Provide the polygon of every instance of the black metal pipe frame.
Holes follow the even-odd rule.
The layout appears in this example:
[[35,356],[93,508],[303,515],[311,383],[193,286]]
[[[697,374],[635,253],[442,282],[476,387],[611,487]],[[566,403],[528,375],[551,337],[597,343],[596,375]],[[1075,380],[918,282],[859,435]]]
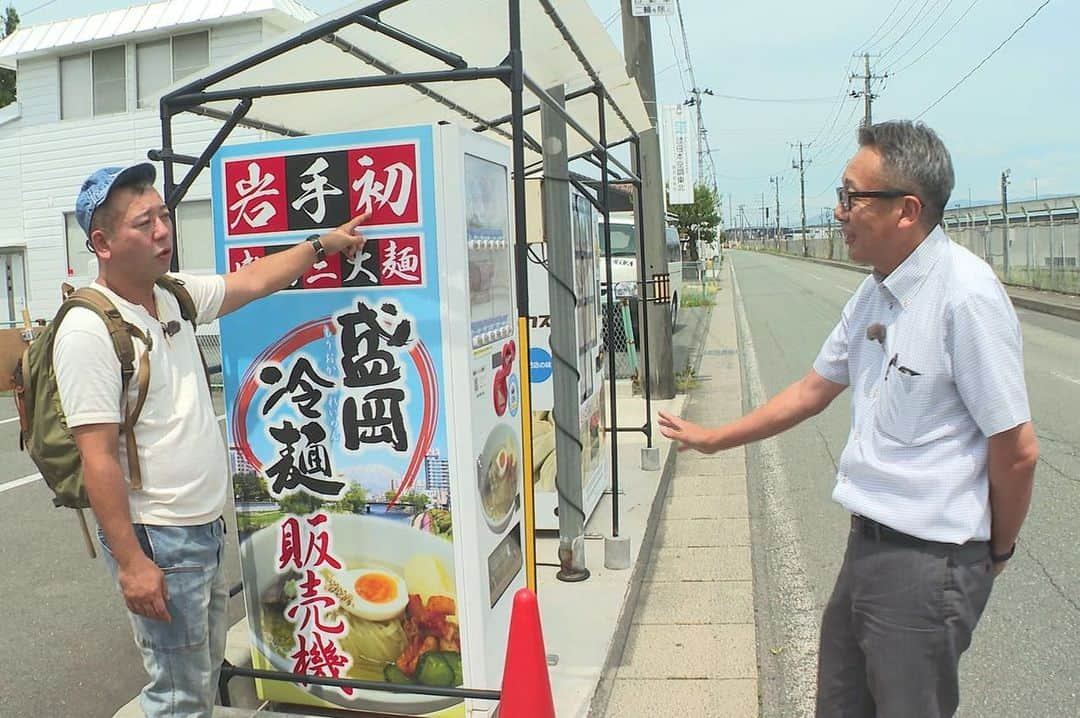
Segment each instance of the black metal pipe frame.
[[[607,154],[607,150],[599,143],[558,103],[541,87],[526,74],[524,78],[525,86],[545,104],[562,117],[565,121],[578,135],[592,146],[593,150]],[[634,176],[633,172],[616,159],[608,155],[608,160],[625,173]]]
[[[646,294],[650,286],[646,281],[645,229],[643,219],[643,185],[639,182],[635,187],[636,196],[635,211],[636,215],[635,219],[640,231],[637,233],[641,260],[639,264],[639,284],[640,290],[639,309],[641,313],[641,341],[643,349],[643,366],[644,372],[643,391],[646,407],[646,417],[643,429],[647,438],[647,447],[652,448],[651,382],[651,370],[649,344],[648,300]],[[641,154],[640,139],[636,137],[632,142],[636,166],[641,167]]]
[[[511,122],[512,118],[512,114],[508,114],[491,121],[486,121],[476,125],[472,128],[474,132],[481,132],[489,130],[494,130],[500,126]],[[587,87],[567,94],[564,101],[568,103],[572,100],[595,93],[595,87]],[[523,110],[523,117],[527,117],[541,110],[543,104],[537,104]]]
[[[241,119],[245,116],[252,106],[253,102],[249,97],[240,101],[230,116],[219,129],[206,148],[196,160],[191,168],[170,197],[165,201],[170,210],[175,210],[178,203],[177,197],[184,197],[197,177],[209,164],[213,155],[218,150]],[[174,245],[174,259],[176,254]]]
[[[636,134],[632,125],[626,116],[606,91],[597,73],[590,63],[579,45],[549,0],[538,0],[557,30],[591,80],[593,84],[602,94],[602,98],[608,102],[625,127],[632,135]],[[601,102],[599,114],[604,115],[604,106]]]
[[386,24],[375,18],[368,15],[362,15],[355,21],[360,25],[386,36],[443,62],[454,69],[463,69],[467,67],[467,63],[460,55],[446,51],[399,29]]
[[275,45],[226,67],[210,75],[196,80],[179,88],[162,99],[200,91],[220,81],[252,68],[267,60],[274,58],[300,46],[324,39],[328,35],[357,22],[358,18],[365,16],[376,18],[384,11],[405,3],[409,0],[379,0],[370,5],[316,26],[280,44]]
[[268,97],[315,92],[393,86],[402,84],[468,81],[505,78],[509,72],[508,67],[500,66],[485,68],[469,68],[458,70],[429,71],[396,75],[376,75],[307,82],[290,83],[268,86],[242,87],[228,90],[202,91],[171,96],[170,103],[178,110],[184,110],[187,106],[200,105],[212,102],[242,99],[256,97]]
[[[607,334],[606,349],[608,362],[610,421],[612,428],[618,424],[615,355],[612,341],[615,324],[613,272],[610,257],[604,260],[607,288],[605,301]],[[611,464],[612,537],[619,537],[619,496],[618,445],[617,432],[609,432]],[[601,188],[603,224],[603,244],[606,257],[610,247],[611,232],[608,202],[608,156],[606,151],[598,155],[601,173]],[[607,134],[603,98],[597,94],[600,143],[606,147]]]
[[395,684],[387,682],[353,680],[240,667],[230,665],[228,669],[229,677],[239,676],[267,680],[361,690],[370,690],[389,693],[497,701],[501,698],[501,691],[484,689],[447,688],[433,687],[410,684]]
[[[335,34],[323,38],[324,41],[342,51],[353,56],[387,75],[398,75],[402,74],[398,69],[388,63],[384,62],[353,44]],[[439,93],[421,84],[407,83],[410,88],[455,112],[465,118],[477,123],[486,123],[485,119]],[[513,135],[497,128],[494,131],[513,143]]]
[[[518,309],[523,345],[528,346],[527,236],[524,197],[526,176],[524,154],[526,142],[540,152],[540,145],[525,132],[523,98],[526,82],[542,101],[550,105],[594,148],[582,157],[596,156],[600,161],[606,246],[611,243],[607,200],[609,161],[626,173],[637,189],[640,206],[641,180],[609,154],[611,148],[637,139],[637,134],[598,80],[574,41],[570,41],[579,60],[594,79],[596,86],[572,95],[574,99],[590,92],[597,94],[601,142],[597,142],[543,90],[525,77],[521,41],[521,0],[509,0],[510,52],[505,62],[497,68],[466,69],[457,66],[458,57],[378,21],[379,13],[409,0],[381,0],[357,11],[316,26],[295,37],[184,86],[161,98],[159,107],[162,129],[162,149],[148,153],[150,158],[163,163],[162,179],[166,196],[175,208],[212,156],[237,125],[270,131],[283,136],[304,136],[305,132],[244,117],[256,97],[401,84],[409,86],[497,133],[497,123],[488,122],[420,84],[424,82],[500,79],[509,87],[511,98],[513,178],[515,197],[515,254],[527,261],[515,261]],[[207,87],[315,40],[327,41],[376,67],[386,68],[388,77],[300,83],[271,87],[242,88],[230,91],[206,92]],[[333,35],[335,31],[356,22],[450,64],[454,70],[424,73],[400,73]],[[435,695],[496,701],[500,699],[500,691],[449,688],[443,689],[318,677],[237,667],[224,662],[220,684],[221,693],[227,705],[227,681],[234,676],[401,693]],[[173,152],[172,117],[182,111],[223,120],[225,124],[198,158]],[[607,147],[604,101],[608,101],[633,135]],[[616,434],[612,431],[613,513],[613,535],[618,536],[618,471]],[[241,101],[230,115],[202,103],[232,99]],[[607,262],[609,330],[614,317],[611,266]],[[174,183],[174,166],[178,162],[192,167],[179,187]],[[614,354],[609,350],[609,376],[615,377]],[[612,421],[617,411],[616,392],[611,388]],[[560,32],[565,31],[553,10],[545,3]],[[173,251],[172,270],[177,270],[177,252]]]

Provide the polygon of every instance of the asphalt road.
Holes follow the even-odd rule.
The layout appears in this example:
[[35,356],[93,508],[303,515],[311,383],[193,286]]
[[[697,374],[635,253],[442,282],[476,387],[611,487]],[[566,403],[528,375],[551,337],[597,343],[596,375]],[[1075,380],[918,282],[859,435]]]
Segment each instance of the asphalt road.
[[[1014,560],[998,581],[971,647],[962,661],[960,717],[1080,716],[1080,689],[1075,678],[1080,656],[1080,484],[1080,323],[1021,310],[1027,383],[1041,450],[1032,507]],[[827,411],[769,442],[755,445],[748,454],[764,716],[803,715],[813,686],[813,661],[820,615],[840,565],[847,529],[847,513],[829,500],[837,461],[848,435],[850,403],[845,392]],[[733,262],[743,306],[744,395],[760,401],[805,374],[848,299],[865,275],[786,258],[734,251],[727,256]]]
[[[11,398],[0,397],[0,543],[6,562],[0,587],[0,718],[107,718],[139,692],[146,679],[122,603],[101,559],[92,560],[87,554],[74,511],[52,507],[50,490],[35,476],[36,470],[28,456],[19,450],[16,414]],[[672,338],[677,369],[695,363],[708,309],[684,307]],[[230,541],[226,567],[231,585],[240,579],[235,538]],[[242,597],[235,597],[229,606],[234,621],[243,615]],[[235,537],[235,519],[230,505],[226,512],[231,537]],[[216,395],[220,414],[221,394]]]
[[[52,507],[52,494],[40,479],[33,479],[37,469],[18,446],[16,414],[11,398],[0,398],[0,545],[5,563],[0,590],[0,716],[6,718],[107,718],[139,692],[146,679],[121,599],[101,559],[89,559],[74,511]],[[229,543],[226,567],[231,584],[240,578],[235,539]],[[240,597],[229,606],[234,618],[244,615]],[[228,512],[230,536],[236,536],[231,507]]]

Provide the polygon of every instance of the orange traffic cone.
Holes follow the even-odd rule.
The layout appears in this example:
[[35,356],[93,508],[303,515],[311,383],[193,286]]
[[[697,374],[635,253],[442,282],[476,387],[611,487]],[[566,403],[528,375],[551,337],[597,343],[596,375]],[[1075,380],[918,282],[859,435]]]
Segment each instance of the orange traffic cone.
[[555,718],[555,713],[536,594],[528,588],[522,588],[515,594],[511,620],[498,714],[500,718]]

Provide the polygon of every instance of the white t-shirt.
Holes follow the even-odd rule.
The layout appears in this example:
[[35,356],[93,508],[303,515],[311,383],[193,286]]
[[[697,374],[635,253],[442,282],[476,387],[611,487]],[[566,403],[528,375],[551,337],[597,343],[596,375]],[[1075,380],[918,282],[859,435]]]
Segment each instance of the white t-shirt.
[[[227,455],[202,367],[193,326],[181,316],[177,300],[165,289],[154,287],[158,319],[154,319],[142,306],[130,303],[96,282],[90,286],[108,296],[125,319],[152,337],[149,390],[135,427],[143,489],[129,491],[132,522],[159,525],[199,525],[220,517],[225,504],[227,485]],[[127,402],[122,402],[120,365],[103,321],[89,309],[75,308],[68,313],[57,330],[53,358],[61,401],[69,427],[97,424],[121,424],[128,403],[135,403],[138,392],[138,368],[147,351],[142,341],[134,337],[136,372],[129,383]],[[224,277],[177,274],[195,302],[198,323],[207,323],[217,318],[225,293]],[[119,455],[125,477],[129,477],[126,440],[119,438]],[[162,324],[176,319],[181,330],[167,338]]]

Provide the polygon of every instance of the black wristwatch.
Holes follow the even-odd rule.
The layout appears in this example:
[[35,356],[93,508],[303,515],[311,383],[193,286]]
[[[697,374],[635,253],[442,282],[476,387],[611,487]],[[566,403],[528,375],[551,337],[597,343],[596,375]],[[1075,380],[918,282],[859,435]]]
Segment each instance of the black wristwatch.
[[306,238],[307,242],[311,243],[315,251],[316,261],[321,262],[326,260],[326,251],[318,234],[313,234]]
[[1016,543],[1014,542],[1010,549],[1005,554],[996,554],[991,550],[990,556],[992,563],[997,564],[1006,562],[1012,558],[1016,549]]

